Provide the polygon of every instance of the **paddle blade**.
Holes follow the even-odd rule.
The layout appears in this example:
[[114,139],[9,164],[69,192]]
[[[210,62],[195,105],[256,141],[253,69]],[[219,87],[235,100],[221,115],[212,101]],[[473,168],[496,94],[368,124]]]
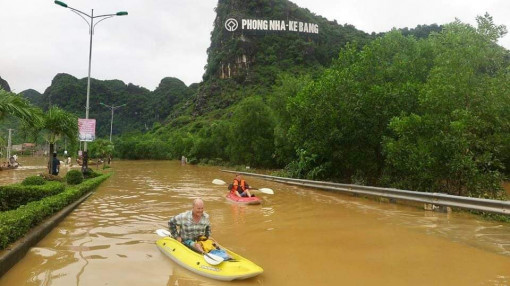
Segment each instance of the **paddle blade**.
[[156,231],[156,232],[159,236],[166,237],[170,236],[171,238],[171,234],[170,231],[169,231],[165,229],[159,229],[157,230]]
[[213,184],[220,185],[224,185],[227,183],[222,180],[218,179],[214,179],[212,182]]
[[269,194],[273,195],[274,193],[274,191],[272,189],[268,188],[261,188],[257,190],[260,190],[262,193]]
[[210,253],[204,253],[204,258],[207,263],[213,265],[217,265],[223,262],[225,260],[221,257]]

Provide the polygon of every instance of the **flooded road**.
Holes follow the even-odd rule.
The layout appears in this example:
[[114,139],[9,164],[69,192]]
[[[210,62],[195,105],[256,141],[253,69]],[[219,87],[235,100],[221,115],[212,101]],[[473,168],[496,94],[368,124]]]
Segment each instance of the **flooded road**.
[[[29,156],[31,157],[19,157],[18,161],[20,165],[17,169],[0,171],[0,185],[3,185],[21,182],[25,177],[41,174],[41,173],[48,174],[48,168],[46,167],[48,162],[48,158],[39,156],[35,157]],[[69,165],[65,165],[63,161],[61,161],[59,176],[64,177],[69,170],[73,169],[80,170],[81,166],[77,165],[76,163]],[[90,167],[94,170],[98,170],[98,167],[95,165]],[[64,159],[59,157],[60,161]],[[99,168],[101,170],[102,165]]]
[[[213,178],[229,182],[233,179],[233,174],[221,172],[218,167],[182,166],[176,161],[114,161],[112,170],[116,173],[97,188],[93,194],[63,221],[16,265],[0,279],[0,286],[27,285],[281,285],[510,285],[510,224],[484,221],[468,214],[456,213],[450,214],[434,213],[403,205],[383,203],[352,196],[280,184],[246,176],[246,180],[254,187],[274,189],[275,195],[255,193],[264,200],[263,205],[245,206],[232,204],[225,199],[226,187],[211,184]],[[159,237],[153,232],[159,228],[165,228],[170,217],[191,208],[192,198],[201,197],[205,200],[205,210],[211,217],[213,237],[228,248],[263,267],[264,273],[247,281],[221,282],[199,276],[177,265],[157,249],[155,242]],[[19,172],[17,179],[37,171]],[[0,174],[0,182],[5,183],[4,174]]]

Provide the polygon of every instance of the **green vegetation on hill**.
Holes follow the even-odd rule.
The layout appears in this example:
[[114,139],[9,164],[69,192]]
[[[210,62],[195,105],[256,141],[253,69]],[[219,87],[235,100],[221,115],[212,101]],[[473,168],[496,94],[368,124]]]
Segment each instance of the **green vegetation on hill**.
[[[279,74],[283,72],[297,75],[306,74],[317,74],[322,69],[330,65],[332,60],[337,57],[340,49],[350,42],[356,42],[361,46],[370,41],[371,37],[364,32],[356,29],[351,25],[341,25],[316,15],[286,0],[263,0],[252,1],[230,0],[228,1],[219,1],[216,10],[217,14],[211,36],[211,44],[207,51],[208,59],[202,87],[196,96],[194,107],[194,115],[208,113],[211,109],[224,108],[240,101],[250,94],[263,94],[269,92],[277,79]],[[317,24],[319,28],[319,34],[300,33],[289,31],[245,31],[240,28],[233,32],[227,31],[224,26],[225,22],[228,18],[243,19],[278,20],[303,22]]]
[[0,77],[0,89],[4,89],[4,90],[9,92],[11,91],[8,82]]
[[406,27],[406,28],[399,29],[404,36],[412,36],[418,39],[424,39],[428,37],[431,33],[439,33],[443,30],[443,26],[438,26],[437,24],[433,24],[431,25],[418,25],[417,27],[413,28],[410,29]]
[[[211,45],[208,50],[208,61],[203,81],[213,78],[218,78],[227,73],[227,65],[237,81],[243,83],[273,85],[276,74],[280,71],[288,71],[292,72],[304,69],[311,69],[329,65],[332,59],[336,58],[339,51],[346,43],[356,41],[365,44],[369,38],[368,34],[356,29],[351,25],[339,25],[298,6],[288,0],[264,0],[252,1],[231,0],[227,1],[219,1],[216,10],[217,14],[214,24],[214,29],[211,35]],[[258,31],[249,33],[238,28],[235,32],[229,32],[224,27],[225,21],[232,17],[238,19],[251,19],[296,21],[319,24],[319,34],[300,34],[293,32]],[[241,62],[245,62],[249,68],[242,68]]]
[[[196,89],[196,86],[188,87],[181,81],[175,78],[164,78],[154,92],[132,84],[126,84],[118,80],[109,80],[103,81],[92,79],[91,84],[89,118],[96,118],[96,136],[101,137],[108,137],[110,132],[111,109],[100,104],[118,106],[126,104],[115,111],[115,122],[113,130],[113,135],[137,131],[148,131],[155,122],[163,122],[173,109],[173,106],[184,100],[188,99]],[[79,118],[84,118],[85,112],[86,91],[87,79],[79,79],[67,74],[57,74],[50,85],[42,95],[33,89],[21,92],[32,104],[46,110],[51,106],[57,106],[74,114]]]
[[[150,99],[150,90],[130,84],[126,85],[122,81],[116,80],[111,80],[101,81],[92,79],[91,82],[89,118],[96,118],[96,134],[99,136],[105,136],[109,134],[109,126],[111,115],[111,109],[101,105],[101,102],[107,105],[127,105],[117,111],[116,118],[117,122],[123,122],[123,124],[118,124],[115,129],[116,133],[123,132],[129,130],[142,130],[146,124],[150,124],[151,114],[146,113],[147,108],[139,102]],[[80,118],[84,118],[85,112],[87,78],[79,80],[72,76],[67,74],[59,74],[53,79],[52,84],[44,93],[44,102],[43,109],[47,110],[49,104],[58,106],[75,114]]]
[[22,95],[32,104],[40,107],[45,106],[44,98],[42,94],[41,94],[37,91],[33,89],[29,89],[22,92]]

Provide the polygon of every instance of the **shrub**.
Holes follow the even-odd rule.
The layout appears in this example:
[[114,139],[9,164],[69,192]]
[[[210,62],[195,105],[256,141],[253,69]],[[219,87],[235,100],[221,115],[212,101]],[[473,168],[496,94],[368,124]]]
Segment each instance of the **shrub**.
[[65,185],[59,182],[54,181],[52,182],[47,182],[43,185],[29,185],[15,184],[3,186],[0,186],[0,212],[15,209],[30,202],[39,200],[48,196],[52,196],[59,193],[63,192],[65,188]]
[[66,180],[69,185],[76,185],[81,183],[84,179],[84,177],[81,171],[77,170],[70,170],[66,175]]
[[101,173],[96,172],[93,170],[89,168],[87,168],[83,173],[84,179],[87,179],[94,178],[98,177],[102,175]]
[[43,177],[39,176],[29,176],[22,181],[22,185],[44,185],[46,181],[45,181]]
[[54,181],[63,182],[64,180],[63,178],[57,175],[55,175],[44,173],[42,173],[38,176],[40,176],[46,180],[47,181]]

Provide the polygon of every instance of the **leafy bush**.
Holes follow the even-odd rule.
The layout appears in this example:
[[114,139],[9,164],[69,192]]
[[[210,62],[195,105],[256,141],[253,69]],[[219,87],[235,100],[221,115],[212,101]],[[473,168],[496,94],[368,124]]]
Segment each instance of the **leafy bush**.
[[88,179],[98,177],[102,175],[101,173],[96,172],[93,170],[89,168],[87,168],[83,173],[84,179]]
[[224,165],[226,163],[220,158],[215,158],[213,159],[209,159],[207,162],[207,164],[211,165],[220,166]]
[[[140,137],[125,137],[121,140],[115,143],[116,156],[123,158],[135,160],[142,159],[153,159],[157,160],[166,159],[170,159],[172,155],[168,153],[175,148],[171,143],[172,142],[167,142],[160,139],[154,138],[148,135],[140,135]],[[179,153],[180,155],[185,154],[183,153]]]
[[47,182],[43,185],[29,185],[15,184],[3,186],[0,186],[0,211],[12,210],[17,208],[30,202],[39,200],[46,197],[55,195],[64,191],[65,185],[59,182]]
[[66,180],[69,185],[76,185],[82,183],[84,179],[84,177],[81,171],[77,170],[70,170],[66,175]]
[[[274,143],[274,130],[275,124],[274,117],[269,107],[266,105],[261,97],[251,97],[243,100],[235,109],[231,122],[230,138],[237,138],[229,143],[230,152],[230,161],[235,164],[244,164],[252,166],[274,166],[274,161],[272,156]],[[249,131],[249,135],[243,134],[239,134],[240,130]]]
[[43,177],[39,176],[29,176],[23,180],[21,184],[24,185],[44,185],[46,181],[45,181]]
[[63,178],[57,175],[55,175],[44,173],[40,173],[42,174],[38,175],[45,179],[43,180],[50,181],[54,181],[63,182],[64,180]]

